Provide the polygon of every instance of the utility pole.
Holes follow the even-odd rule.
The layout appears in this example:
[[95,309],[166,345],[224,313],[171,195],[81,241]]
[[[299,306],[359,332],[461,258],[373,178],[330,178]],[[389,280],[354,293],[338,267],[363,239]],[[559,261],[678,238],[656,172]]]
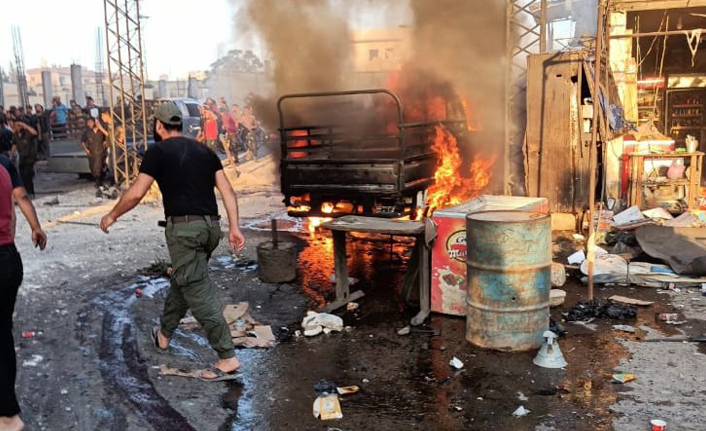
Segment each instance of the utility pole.
[[15,59],[16,72],[17,76],[18,105],[23,106],[29,106],[29,98],[24,63],[22,43],[20,29],[16,26],[12,26],[13,51]]
[[[595,70],[593,82],[593,110],[591,143],[589,155],[589,233],[587,248],[588,298],[591,301],[594,297],[594,282],[595,244],[595,212],[597,156],[598,131],[600,110],[601,73],[603,57],[603,44],[605,36],[606,5],[605,0],[599,0],[598,13],[595,54]],[[610,67],[609,60],[606,67]],[[610,109],[608,105],[605,109]],[[607,123],[605,127],[610,127]]]

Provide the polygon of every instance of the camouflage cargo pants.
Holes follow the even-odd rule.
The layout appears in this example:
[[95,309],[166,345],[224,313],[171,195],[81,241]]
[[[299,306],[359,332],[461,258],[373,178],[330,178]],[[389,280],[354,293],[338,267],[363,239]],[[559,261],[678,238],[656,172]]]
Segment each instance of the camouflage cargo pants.
[[222,305],[208,274],[208,261],[219,243],[222,236],[219,223],[208,219],[177,223],[167,222],[166,233],[166,240],[173,267],[169,292],[165,302],[164,309],[161,319],[161,330],[163,335],[170,338],[188,309],[204,329],[211,347],[218,353],[219,358],[226,359],[235,356],[234,349],[229,329],[222,313]]

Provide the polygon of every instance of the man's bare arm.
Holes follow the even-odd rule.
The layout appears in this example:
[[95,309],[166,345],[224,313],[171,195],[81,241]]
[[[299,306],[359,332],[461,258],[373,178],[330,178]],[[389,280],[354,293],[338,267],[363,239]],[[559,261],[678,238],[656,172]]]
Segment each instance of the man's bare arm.
[[133,184],[121,197],[118,202],[111,211],[102,218],[101,223],[101,229],[108,234],[108,229],[118,218],[132,209],[139,204],[139,203],[149,190],[154,180],[154,178],[144,173],[140,173]]
[[222,197],[229,221],[229,242],[234,249],[239,252],[244,248],[245,243],[245,239],[240,230],[239,225],[239,213],[236,193],[233,189],[223,170],[218,170],[215,176],[216,187],[219,191]]
[[38,134],[37,130],[27,124],[23,122],[19,122],[20,125],[32,135],[35,136],[39,135]]
[[41,227],[36,211],[24,188],[25,187],[15,187],[12,192],[14,198],[27,221],[30,226],[32,233],[32,240],[35,246],[39,246],[42,251],[46,246],[47,238]]

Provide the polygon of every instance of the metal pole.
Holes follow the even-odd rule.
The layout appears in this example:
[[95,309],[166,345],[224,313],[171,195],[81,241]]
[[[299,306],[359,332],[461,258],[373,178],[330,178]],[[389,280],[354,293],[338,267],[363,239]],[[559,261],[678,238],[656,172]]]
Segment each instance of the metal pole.
[[702,33],[706,33],[706,28],[702,28],[700,29],[679,30],[665,31],[651,32],[643,33],[639,33],[620,35],[610,36],[611,39],[618,39],[635,38],[655,36],[662,36],[685,35],[692,31],[701,31]]
[[596,37],[595,62],[595,69],[593,87],[593,108],[592,131],[590,153],[589,172],[590,176],[589,183],[589,235],[587,249],[588,289],[588,299],[592,300],[594,296],[593,278],[595,254],[595,229],[594,224],[597,159],[597,152],[598,130],[600,106],[600,82],[604,31],[605,5],[604,0],[599,0],[598,21]]
[[541,0],[540,23],[540,53],[546,53],[547,51],[547,0]]
[[510,176],[510,151],[512,135],[511,112],[512,100],[514,63],[514,52],[515,46],[513,38],[514,10],[515,6],[514,0],[507,0],[507,8],[506,12],[507,16],[506,27],[506,50],[507,56],[506,60],[508,63],[506,70],[505,82],[506,102],[504,120],[505,134],[504,138],[503,161],[503,191],[505,195],[511,195]]

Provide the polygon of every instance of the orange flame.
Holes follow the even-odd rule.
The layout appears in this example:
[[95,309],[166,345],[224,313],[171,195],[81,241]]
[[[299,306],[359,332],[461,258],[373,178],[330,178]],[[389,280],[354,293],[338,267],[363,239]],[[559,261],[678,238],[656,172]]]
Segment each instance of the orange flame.
[[[312,235],[316,233],[317,229],[324,223],[333,219],[329,217],[308,217],[308,230]],[[327,214],[331,214],[334,210],[335,207],[333,203],[329,202],[324,202],[321,206],[321,212]]]
[[495,161],[495,157],[487,159],[479,155],[475,155],[469,171],[465,177],[461,173],[462,162],[456,138],[443,126],[437,125],[435,131],[434,142],[431,149],[438,155],[438,163],[434,178],[435,182],[429,189],[427,199],[427,215],[430,216],[437,209],[460,204],[479,195],[482,190],[490,183],[490,169]]

